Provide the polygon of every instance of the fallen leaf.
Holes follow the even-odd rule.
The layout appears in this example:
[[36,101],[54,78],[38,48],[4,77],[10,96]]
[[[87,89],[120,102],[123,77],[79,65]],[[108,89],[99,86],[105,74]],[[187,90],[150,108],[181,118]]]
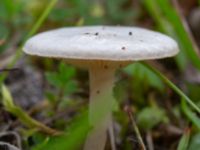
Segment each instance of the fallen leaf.
[[0,40],[0,45],[3,45],[5,42],[5,40],[1,39]]

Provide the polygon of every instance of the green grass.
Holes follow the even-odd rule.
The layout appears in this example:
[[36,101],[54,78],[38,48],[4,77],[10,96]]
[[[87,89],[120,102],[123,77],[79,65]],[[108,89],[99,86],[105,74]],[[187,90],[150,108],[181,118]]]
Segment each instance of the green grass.
[[182,23],[181,19],[178,14],[174,7],[170,4],[169,0],[156,0],[158,1],[150,0],[144,0],[144,5],[147,9],[151,16],[155,21],[159,28],[160,29],[164,32],[173,37],[179,42],[179,44],[181,51],[179,55],[177,57],[177,62],[181,69],[183,70],[185,69],[188,62],[188,59],[196,68],[200,69],[200,59],[196,52],[195,53],[195,48],[189,36]]

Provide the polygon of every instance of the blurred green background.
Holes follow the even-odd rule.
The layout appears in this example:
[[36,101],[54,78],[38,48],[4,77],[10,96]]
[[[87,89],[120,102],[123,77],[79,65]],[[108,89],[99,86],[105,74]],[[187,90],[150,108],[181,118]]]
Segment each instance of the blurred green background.
[[[51,150],[81,149],[86,133],[89,129],[87,121],[88,85],[88,75],[87,71],[76,68],[57,60],[28,57],[23,54],[21,49],[25,41],[30,37],[37,33],[60,27],[94,25],[106,25],[137,26],[150,29],[164,33],[172,37],[179,43],[180,53],[176,57],[168,59],[146,62],[154,68],[152,69],[139,62],[133,64],[122,70],[118,71],[116,75],[118,79],[114,91],[115,97],[119,103],[119,107],[114,113],[114,125],[116,141],[116,145],[119,150],[128,150],[139,149],[140,144],[137,138],[129,116],[124,110],[125,105],[129,107],[143,138],[146,148],[150,150],[189,150],[198,150],[200,143],[200,114],[184,100],[183,94],[188,95],[198,109],[200,106],[200,59],[199,55],[200,37],[200,1],[196,0],[87,0],[0,0],[0,66],[1,84],[6,84],[7,88],[2,91],[0,110],[0,133],[7,133],[11,131],[18,133],[22,149],[39,150],[46,149]],[[43,129],[39,124],[28,122],[33,118],[38,119],[40,123],[65,132],[64,136],[51,136],[48,134],[37,131]],[[16,139],[10,137],[8,141],[12,144],[17,145]],[[183,91],[178,92],[172,88],[175,84]],[[161,77],[162,75],[174,83],[172,85]],[[5,68],[17,68],[6,72]],[[154,69],[159,70],[162,74],[156,74]],[[0,140],[5,141],[5,137],[0,135]],[[106,149],[110,149],[109,141]],[[7,95],[12,94],[12,98]]]

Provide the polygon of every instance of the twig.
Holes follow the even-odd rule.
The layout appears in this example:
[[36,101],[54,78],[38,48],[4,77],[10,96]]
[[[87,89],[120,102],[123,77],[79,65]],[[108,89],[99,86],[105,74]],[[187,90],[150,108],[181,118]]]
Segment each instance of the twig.
[[0,137],[7,136],[7,135],[11,135],[15,136],[16,139],[17,145],[19,148],[20,150],[22,148],[21,143],[21,139],[18,133],[13,131],[4,131],[6,132],[2,132],[0,133]]
[[9,144],[10,143],[0,141],[0,147],[4,149],[2,150],[20,150],[20,149],[13,145]]
[[132,114],[132,110],[128,107],[130,106],[125,106],[124,111],[125,109],[125,113],[126,111],[132,124],[135,131],[137,137],[140,143],[140,145],[142,149],[142,150],[146,150],[146,148],[141,135],[139,130],[136,124]]
[[42,110],[44,110],[50,106],[49,102],[47,101],[49,100],[42,100],[41,102],[35,105],[29,110],[28,109],[28,114],[31,115],[33,115],[41,111]]
[[148,131],[147,134],[146,139],[148,147],[149,150],[154,150],[154,147],[152,139],[151,131]]
[[3,72],[4,72],[17,71],[21,69],[17,68],[11,68],[7,69],[9,68],[3,68],[5,69],[0,69],[0,73]]
[[113,120],[111,120],[110,125],[108,131],[109,131],[109,135],[110,139],[111,147],[112,150],[116,150],[115,140],[114,131]]

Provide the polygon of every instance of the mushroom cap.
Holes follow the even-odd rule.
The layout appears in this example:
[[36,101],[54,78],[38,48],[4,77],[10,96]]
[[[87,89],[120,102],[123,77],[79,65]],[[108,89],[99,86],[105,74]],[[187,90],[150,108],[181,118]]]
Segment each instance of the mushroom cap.
[[85,27],[71,27],[63,28],[41,33],[33,37],[27,41],[23,49],[27,54],[42,56],[47,57],[66,58],[70,59],[91,60],[119,61],[131,61],[151,59],[162,58],[173,56],[177,54],[179,50],[176,42],[171,38],[167,36],[160,33],[141,28],[135,27],[109,26],[87,26]]

